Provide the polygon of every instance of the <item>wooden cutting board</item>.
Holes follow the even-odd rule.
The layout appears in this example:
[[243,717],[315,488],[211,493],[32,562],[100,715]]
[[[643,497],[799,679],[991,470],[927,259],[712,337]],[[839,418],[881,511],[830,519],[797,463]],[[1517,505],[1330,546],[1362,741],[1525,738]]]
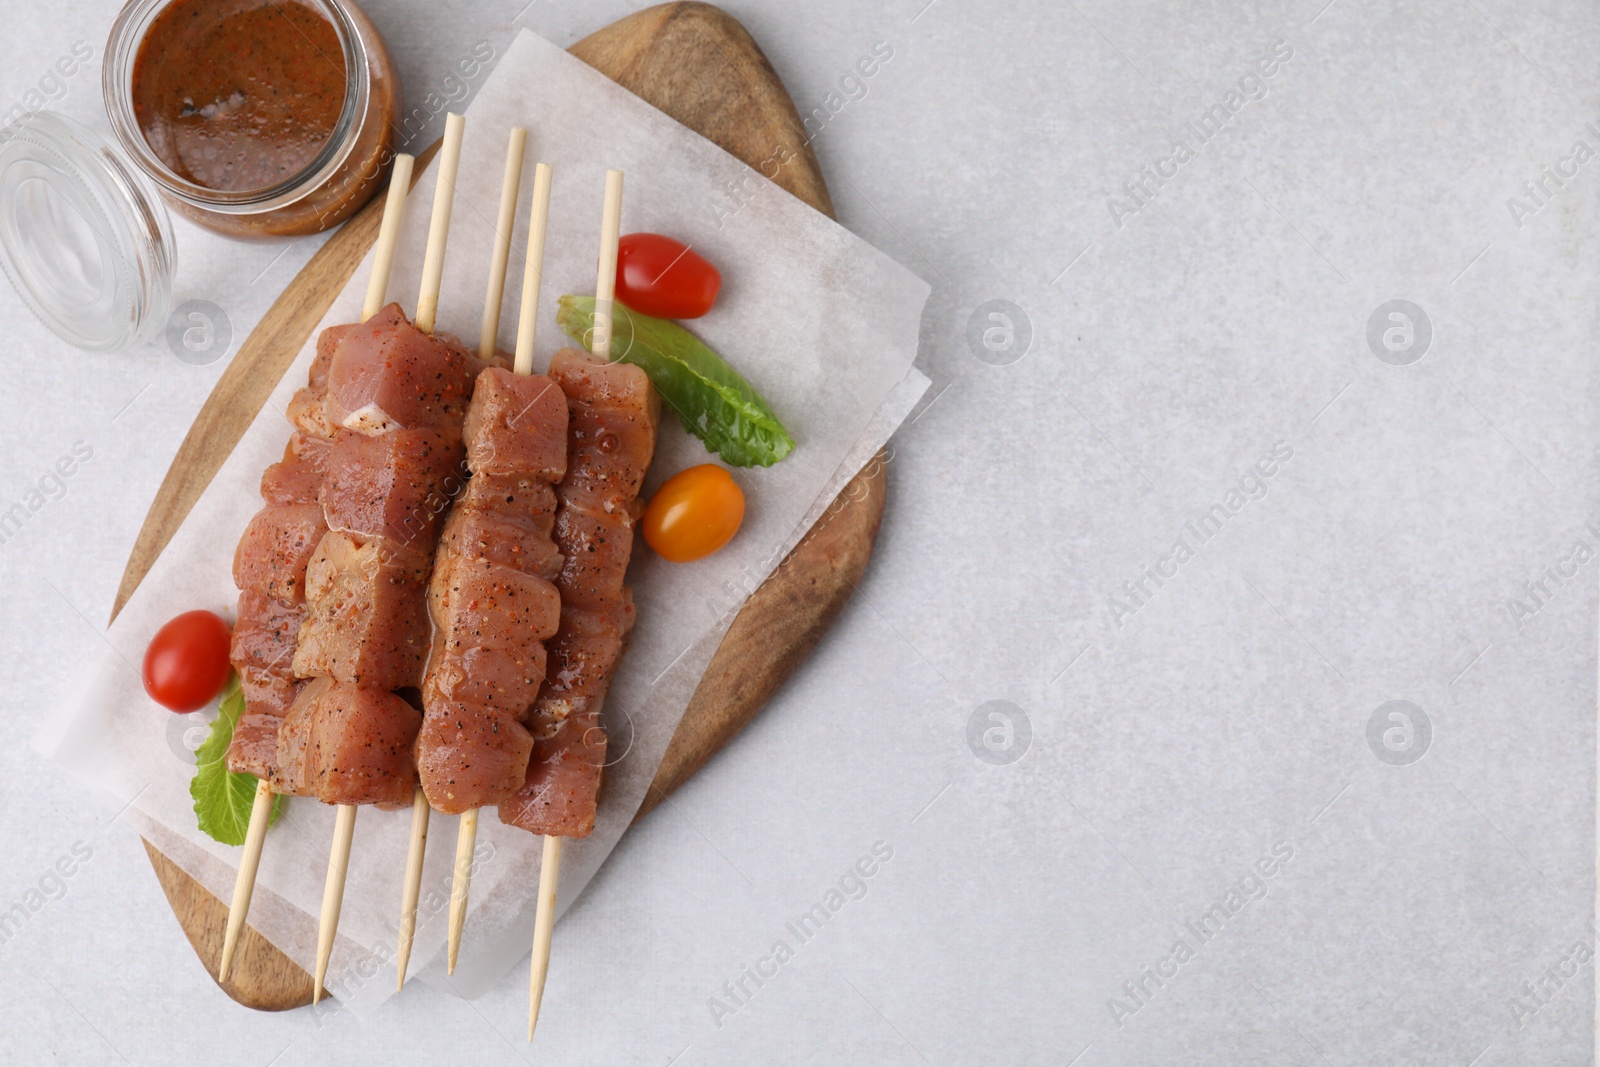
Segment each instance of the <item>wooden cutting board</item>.
[[[887,481],[882,453],[853,479],[815,526],[739,612],[687,708],[636,819],[642,817],[693,774],[745,725],[808,654],[838,614],[865,570],[882,517]],[[773,157],[790,159],[773,180],[784,189],[832,218],[833,206],[802,123],[779,78],[750,35],[734,18],[708,3],[673,3],[652,7],[607,26],[571,47],[574,55],[759,171]],[[114,618],[218,470],[376,238],[382,205],[380,196],[331,237],[281,295],[243,344],[202,408],[157,493],[127,564],[113,610]],[[224,990],[239,1003],[263,1010],[280,1010],[310,1004],[313,978],[247,926]],[[146,850],[174,912],[197,954],[215,980],[228,908],[146,841]],[[419,158],[418,174],[433,154],[431,149]]]

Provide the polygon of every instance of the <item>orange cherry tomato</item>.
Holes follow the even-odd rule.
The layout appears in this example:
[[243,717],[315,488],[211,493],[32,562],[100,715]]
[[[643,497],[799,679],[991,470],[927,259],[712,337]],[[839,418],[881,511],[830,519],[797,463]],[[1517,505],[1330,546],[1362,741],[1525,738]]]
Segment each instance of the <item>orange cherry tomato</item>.
[[715,266],[688,246],[672,238],[652,233],[634,233],[620,237],[615,295],[627,307],[652,317],[672,319],[697,318],[707,313],[714,304],[720,288],[721,276]]
[[646,541],[657,554],[673,562],[690,562],[711,555],[726,545],[739,529],[744,515],[745,502],[743,493],[729,472],[716,464],[702,464],[679,472],[662,485],[651,500],[644,514],[643,533]]
[[197,610],[178,615],[160,628],[150,642],[143,661],[142,674],[145,690],[156,702],[175,712],[191,712],[204,707],[221,691],[231,670],[229,655],[231,636],[228,623],[211,611]]

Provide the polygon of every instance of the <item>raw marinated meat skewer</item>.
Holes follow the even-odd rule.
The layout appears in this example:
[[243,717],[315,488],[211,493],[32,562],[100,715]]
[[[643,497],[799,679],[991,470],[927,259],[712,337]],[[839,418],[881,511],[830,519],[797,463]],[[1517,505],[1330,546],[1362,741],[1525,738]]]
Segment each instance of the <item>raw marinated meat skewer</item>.
[[[282,460],[264,473],[261,491],[268,504],[247,529],[235,557],[235,579],[242,592],[230,658],[239,674],[246,703],[226,757],[230,771],[255,774],[259,780],[234,888],[218,972],[219,983],[227,980],[251,899],[273,801],[270,779],[275,763],[279,727],[300,689],[291,668],[305,611],[305,573],[309,558],[308,540],[314,546],[326,531],[317,501],[333,432],[322,417],[330,356],[321,337],[306,387],[297,395],[289,413],[297,428]],[[386,290],[414,161],[408,153],[395,158],[376,247],[377,252],[363,310],[363,320],[378,313]]]
[[[295,657],[296,673],[333,678],[324,689],[304,692],[280,732],[278,776],[338,808],[319,923],[313,1002],[320,999],[338,924],[358,803],[404,804],[412,798],[416,780],[411,750],[421,715],[393,690],[418,685],[430,642],[424,588],[431,566],[435,529],[451,494],[444,482],[460,464],[460,427],[479,366],[469,352],[433,335],[464,122],[462,115],[447,116],[416,314],[409,324],[397,307],[384,309],[386,335],[360,333],[368,324],[355,327],[329,365],[329,418],[345,430],[326,478],[321,502],[330,528],[308,570],[308,615]],[[345,773],[338,760],[357,747],[372,761],[353,776]],[[367,744],[379,732],[387,744]],[[338,476],[340,492],[327,491]]]

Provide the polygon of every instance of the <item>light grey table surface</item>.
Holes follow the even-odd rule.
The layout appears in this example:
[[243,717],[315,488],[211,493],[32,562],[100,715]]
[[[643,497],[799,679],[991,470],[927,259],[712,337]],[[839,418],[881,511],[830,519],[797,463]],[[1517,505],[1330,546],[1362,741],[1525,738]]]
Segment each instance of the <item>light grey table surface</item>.
[[[815,143],[843,222],[932,282],[919,362],[935,385],[893,445],[888,516],[869,577],[815,657],[730,749],[628,837],[559,929],[538,1043],[523,1045],[524,973],[471,1004],[415,983],[364,1024],[341,1012],[258,1015],[216,990],[175,925],[133,833],[27,744],[73,684],[73,658],[99,640],[126,554],[173,452],[225,363],[182,363],[164,348],[88,358],[56,342],[2,289],[8,380],[0,395],[0,512],[39,489],[45,501],[1,546],[0,912],[23,910],[0,937],[0,1057],[6,1063],[879,1063],[1584,1065],[1592,1058],[1597,499],[1595,333],[1600,14],[1554,3],[1037,3],[776,4],[733,2],[804,111],[830,108]],[[623,3],[371,0],[418,105],[458,58],[526,26],[563,45],[631,10]],[[103,128],[98,59],[115,4],[74,0],[9,10],[0,44],[0,102],[43,89],[55,108]],[[178,295],[221,304],[238,342],[313,250],[313,242],[239,246],[180,225]],[[95,60],[61,83],[46,72],[82,40]],[[881,45],[893,58],[865,83],[840,80]],[[93,452],[70,479],[40,481],[75,445]],[[819,903],[828,921],[800,936],[791,925]]]

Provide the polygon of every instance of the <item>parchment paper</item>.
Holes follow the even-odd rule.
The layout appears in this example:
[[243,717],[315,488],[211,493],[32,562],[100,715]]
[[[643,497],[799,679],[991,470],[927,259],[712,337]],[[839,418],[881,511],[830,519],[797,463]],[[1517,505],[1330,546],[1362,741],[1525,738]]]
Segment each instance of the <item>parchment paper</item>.
[[[744,528],[729,547],[707,561],[674,566],[639,551],[631,574],[639,621],[606,705],[612,752],[598,825],[590,838],[569,844],[564,854],[561,909],[580,893],[628,825],[707,663],[737,609],[903,420],[928,383],[912,366],[927,285],[906,269],[552,44],[523,31],[470,107],[438,320],[441,329],[477,338],[508,129],[516,123],[530,128],[524,202],[534,161],[550,162],[555,171],[536,364],[565,342],[553,322],[557,295],[592,291],[603,178],[607,166],[627,172],[622,229],[679,235],[721,268],[725,283],[717,308],[692,328],[733,362],[771,402],[798,442],[793,455],[771,469],[736,472],[749,501]],[[229,568],[239,534],[260,505],[259,474],[280,455],[290,431],[283,415],[290,396],[305,380],[315,341],[309,342],[110,631],[75,709],[41,734],[37,744],[129,807],[128,820],[219,898],[229,900],[239,851],[199,834],[188,791],[194,748],[215,710],[184,717],[161,710],[143,694],[135,667],[154,628],[176,613],[197,607],[230,610],[236,597]],[[394,942],[410,814],[364,808],[359,817],[328,990],[356,1010],[378,1004],[392,991]],[[480,825],[471,909],[457,973],[446,984],[466,996],[477,995],[529,950],[540,841],[486,814]],[[295,799],[268,837],[249,922],[298,963],[311,970],[334,809]],[[411,972],[445,983],[442,958],[456,820],[434,817]],[[413,310],[434,184],[431,168],[412,192],[389,295]],[[671,472],[714,458],[667,417],[647,493]],[[358,318],[371,255],[321,323],[324,327]],[[526,217],[518,221],[508,289],[516,293],[526,236]],[[515,297],[506,301],[499,343],[511,347],[517,312]]]

